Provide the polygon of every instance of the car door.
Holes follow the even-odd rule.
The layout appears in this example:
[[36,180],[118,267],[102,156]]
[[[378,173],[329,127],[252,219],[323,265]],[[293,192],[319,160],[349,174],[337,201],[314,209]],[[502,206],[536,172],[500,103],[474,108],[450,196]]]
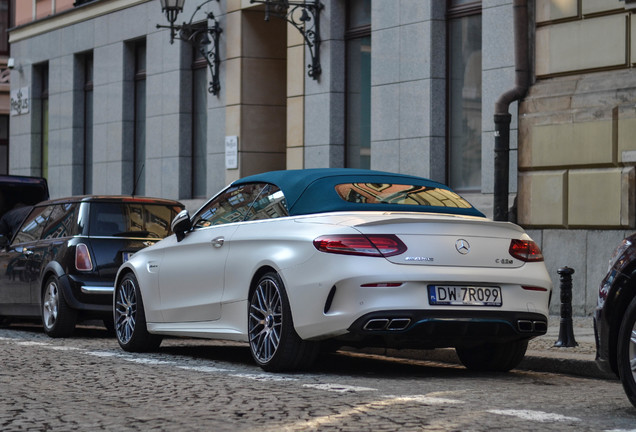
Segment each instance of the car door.
[[165,250],[159,272],[159,286],[162,315],[165,322],[200,322],[220,319],[222,298],[224,287],[226,261],[231,244],[232,235],[246,216],[250,205],[254,202],[263,186],[259,184],[250,184],[236,187],[230,187],[205,205],[193,218],[193,229],[181,242],[175,242]]
[[[0,252],[0,303],[4,305],[13,305],[15,314],[21,314],[20,309],[26,305],[39,305],[39,298],[32,298],[30,286],[38,279],[42,256],[37,247],[43,230],[51,210],[50,206],[37,206],[29,214],[14,237],[10,245],[4,250]],[[33,311],[39,311],[36,307]]]

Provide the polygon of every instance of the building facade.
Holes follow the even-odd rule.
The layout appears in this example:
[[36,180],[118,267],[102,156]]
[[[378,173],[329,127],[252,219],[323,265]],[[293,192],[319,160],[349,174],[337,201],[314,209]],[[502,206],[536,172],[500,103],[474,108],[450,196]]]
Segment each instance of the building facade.
[[12,12],[15,8],[15,0],[0,0],[0,174],[8,174],[9,146],[9,126],[10,104],[10,70],[14,65],[9,62],[10,54],[8,35],[8,31],[13,25],[13,14]]
[[219,27],[219,92],[209,92],[212,73],[206,61],[193,46],[178,39],[170,44],[170,30],[156,26],[168,24],[158,0],[31,0],[17,3],[10,35],[12,103],[27,101],[26,108],[10,113],[9,171],[14,174],[46,176],[53,197],[87,193],[139,194],[183,200],[192,210],[231,180],[267,170],[321,167],[360,167],[420,175],[449,184],[486,214],[493,215],[495,106],[501,95],[515,85],[515,7],[527,7],[529,83],[524,99],[510,104],[509,201],[517,220],[542,246],[556,289],[551,308],[559,312],[558,267],[574,267],[574,312],[589,315],[595,306],[596,291],[613,247],[634,228],[636,144],[631,138],[636,127],[636,76],[632,70],[636,52],[630,0],[478,0],[321,0],[318,35],[320,74],[309,68],[312,53],[298,28],[266,11],[265,5],[247,0],[188,0],[176,21]]

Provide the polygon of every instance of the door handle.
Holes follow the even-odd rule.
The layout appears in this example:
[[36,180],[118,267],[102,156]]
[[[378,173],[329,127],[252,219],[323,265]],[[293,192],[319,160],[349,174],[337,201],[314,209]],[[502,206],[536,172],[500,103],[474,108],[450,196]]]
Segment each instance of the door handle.
[[223,246],[224,242],[224,237],[216,237],[218,238],[214,238],[211,242],[214,247],[219,248]]

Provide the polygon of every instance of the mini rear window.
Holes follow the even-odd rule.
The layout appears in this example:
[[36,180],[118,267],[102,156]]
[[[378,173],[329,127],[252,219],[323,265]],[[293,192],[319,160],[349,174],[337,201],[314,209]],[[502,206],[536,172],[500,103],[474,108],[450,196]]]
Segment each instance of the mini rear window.
[[401,184],[379,183],[344,183],[335,186],[337,194],[345,201],[353,203],[370,204],[410,205],[436,207],[469,208],[473,208],[466,200],[451,190],[429,186]]

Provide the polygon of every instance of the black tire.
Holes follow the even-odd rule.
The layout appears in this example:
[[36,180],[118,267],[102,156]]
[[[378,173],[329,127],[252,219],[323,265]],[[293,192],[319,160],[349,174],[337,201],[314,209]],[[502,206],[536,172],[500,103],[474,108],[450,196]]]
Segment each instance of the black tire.
[[260,278],[250,298],[248,308],[248,334],[251,354],[257,364],[266,371],[270,372],[287,371],[310,368],[319,352],[319,344],[315,342],[304,341],[299,337],[294,328],[289,303],[283,282],[275,272],[270,272]]
[[626,394],[631,403],[636,407],[636,297],[631,302],[624,314],[619,332],[617,343],[617,363],[619,376]]
[[150,334],[147,329],[145,314],[143,303],[137,280],[133,274],[129,273],[123,277],[116,287],[114,299],[114,314],[115,332],[118,342],[122,349],[129,352],[147,352],[156,350],[161,345],[162,337],[159,335]]
[[527,349],[528,341],[525,340],[505,343],[489,343],[480,345],[473,347],[456,348],[457,354],[462,364],[468,369],[478,371],[491,371],[506,372],[516,367],[522,361]]
[[47,280],[42,293],[41,312],[41,316],[45,333],[50,337],[57,338],[68,337],[73,333],[77,320],[77,311],[71,308],[68,304],[66,300],[58,278],[55,276],[50,276]]

